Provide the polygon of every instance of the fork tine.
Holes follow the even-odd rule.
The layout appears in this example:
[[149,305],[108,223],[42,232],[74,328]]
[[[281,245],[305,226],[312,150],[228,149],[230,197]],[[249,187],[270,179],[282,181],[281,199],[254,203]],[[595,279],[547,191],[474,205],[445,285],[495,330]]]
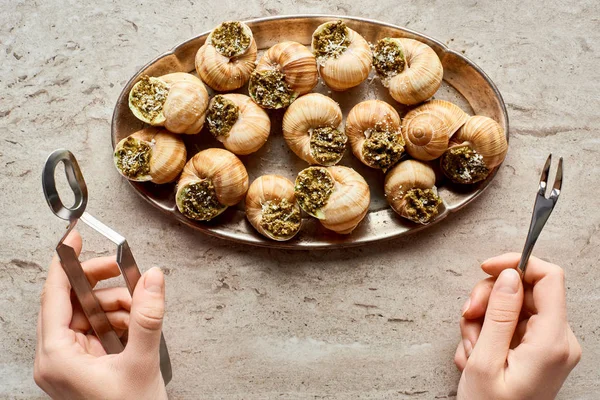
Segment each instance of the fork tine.
[[563,173],[563,159],[562,156],[559,160],[559,162],[552,191],[550,198],[558,198],[559,195],[561,190],[562,185]]
[[552,159],[552,154],[550,153],[547,159],[542,172],[540,179],[538,194],[545,196],[545,195],[547,184],[548,177]]

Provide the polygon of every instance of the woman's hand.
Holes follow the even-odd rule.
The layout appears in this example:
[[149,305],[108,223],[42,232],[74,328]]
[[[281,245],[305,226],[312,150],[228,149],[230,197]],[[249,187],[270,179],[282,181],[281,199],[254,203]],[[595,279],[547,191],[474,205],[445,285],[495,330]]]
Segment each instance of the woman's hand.
[[[35,382],[53,398],[86,399],[123,399],[127,398],[166,399],[166,391],[159,367],[159,347],[164,309],[164,276],[158,268],[149,269],[140,279],[131,298],[126,288],[95,289],[95,293],[109,320],[120,336],[128,328],[128,342],[123,353],[107,355],[97,337],[88,333],[90,326],[78,303],[72,295],[69,281],[56,255],[50,266],[47,279],[43,289],[37,329],[37,341],[34,374]],[[82,266],[92,287],[102,280],[120,275],[114,257],[102,257],[83,262]],[[64,242],[73,247],[78,257],[82,247],[81,238],[77,232],[72,232]]]
[[581,359],[581,348],[567,321],[564,276],[564,271],[559,267],[531,256],[524,278],[524,287],[516,270],[521,254],[512,253],[496,257],[484,262],[481,268],[492,277],[478,283],[463,307],[463,316],[460,323],[462,338],[455,355],[455,363],[462,372],[457,399],[554,399],[570,372]]

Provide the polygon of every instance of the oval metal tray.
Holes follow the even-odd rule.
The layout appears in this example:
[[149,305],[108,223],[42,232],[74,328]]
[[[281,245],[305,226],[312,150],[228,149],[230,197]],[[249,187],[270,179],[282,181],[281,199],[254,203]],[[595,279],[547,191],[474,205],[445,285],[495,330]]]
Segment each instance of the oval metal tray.
[[[236,241],[260,246],[309,249],[351,246],[397,237],[421,230],[441,221],[450,213],[459,210],[483,192],[495,176],[495,170],[487,180],[476,185],[461,187],[452,184],[440,177],[437,184],[444,203],[442,211],[431,224],[424,226],[410,223],[396,215],[387,204],[383,191],[384,173],[362,165],[348,150],[340,164],[352,167],[364,176],[371,188],[371,203],[368,215],[351,235],[339,235],[325,229],[314,218],[304,217],[301,232],[289,242],[273,242],[258,234],[246,220],[242,204],[230,208],[214,220],[206,223],[192,221],[180,214],[176,208],[174,198],[175,184],[157,185],[150,183],[130,183],[135,191],[151,204],[181,222],[207,234]],[[300,15],[255,19],[246,22],[252,30],[258,46],[262,51],[283,40],[293,40],[309,46],[312,33],[318,25],[329,20],[341,19],[373,44],[382,37],[405,37],[420,40],[433,48],[441,59],[444,69],[444,82],[434,98],[449,100],[459,105],[468,113],[488,116],[498,121],[508,135],[508,116],[502,97],[494,84],[480,68],[461,54],[450,49],[440,42],[422,34],[390,24],[361,18],[327,15]],[[112,120],[112,142],[113,148],[118,141],[143,127],[143,123],[136,119],[128,108],[128,93],[141,74],[156,76],[172,72],[195,72],[194,61],[196,52],[204,42],[209,32],[205,33],[184,42],[144,66],[125,86],[117,101]],[[297,173],[308,165],[289,150],[281,135],[281,122],[284,111],[268,111],[272,121],[271,134],[265,146],[252,155],[240,157],[248,169],[250,181],[263,174],[278,173],[294,180]],[[320,81],[314,91],[328,95],[340,104],[345,117],[350,109],[360,101],[377,98],[392,104],[403,117],[407,109],[394,101],[378,79],[373,76],[359,86],[344,92],[332,92]],[[185,136],[189,158],[202,148],[223,147],[205,129],[198,135]],[[246,92],[246,87],[239,92]]]

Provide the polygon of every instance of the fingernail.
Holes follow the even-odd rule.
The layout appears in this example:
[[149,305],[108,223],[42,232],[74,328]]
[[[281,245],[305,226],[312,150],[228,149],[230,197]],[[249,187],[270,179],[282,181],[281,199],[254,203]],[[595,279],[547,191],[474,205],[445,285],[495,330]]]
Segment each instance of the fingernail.
[[470,297],[469,297],[462,307],[461,312],[461,316],[464,316],[466,312],[467,312],[470,307],[471,303],[471,301]]
[[463,339],[463,344],[464,348],[467,358],[470,357],[471,353],[472,353],[473,347],[471,343],[468,339]]
[[490,258],[489,258],[482,262],[481,265],[482,267],[486,265],[488,263],[496,257],[492,257]]
[[160,293],[163,291],[164,283],[164,276],[161,270],[156,267],[154,267],[147,271],[145,275],[144,288],[148,291],[154,293]]
[[507,269],[502,271],[497,280],[494,289],[503,292],[510,294],[514,294],[518,291],[520,283],[520,277],[517,271],[513,269]]

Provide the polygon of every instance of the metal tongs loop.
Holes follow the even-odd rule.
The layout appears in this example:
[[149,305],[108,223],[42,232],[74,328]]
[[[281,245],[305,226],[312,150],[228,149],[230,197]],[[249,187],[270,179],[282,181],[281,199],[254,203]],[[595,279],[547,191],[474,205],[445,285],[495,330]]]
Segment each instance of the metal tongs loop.
[[[129,246],[125,238],[95,218],[85,211],[88,197],[86,184],[78,164],[73,154],[67,150],[61,149],[53,152],[48,158],[45,164],[42,176],[42,185],[47,202],[55,215],[70,222],[66,232],[57,245],[56,250],[63,268],[68,277],[73,290],[80,304],[94,331],[108,354],[114,354],[123,351],[124,346],[110,324],[82,268],[73,248],[63,243],[64,240],[80,220],[104,236],[117,245],[117,256],[116,260],[131,295],[141,275]],[[56,167],[63,162],[68,183],[74,194],[75,200],[73,207],[67,207],[62,203],[56,187],[55,174]],[[165,385],[172,379],[172,372],[169,355],[163,335],[161,333],[160,352],[160,367]]]
[[[87,203],[87,187],[80,169],[76,160],[73,154],[66,150],[55,150],[48,158],[45,164],[42,179],[42,183],[47,202],[54,213],[60,218],[71,222],[81,217],[85,211]],[[62,202],[58,193],[55,180],[55,170],[60,162],[64,163],[67,180],[74,194],[75,202],[71,208],[67,208]]]
[[534,246],[540,234],[555,206],[561,191],[563,176],[563,161],[562,156],[559,160],[557,171],[550,195],[546,198],[546,193],[548,185],[548,179],[552,158],[552,154],[550,154],[547,159],[542,172],[531,221],[526,241],[518,267],[521,272],[522,277],[524,277],[526,268]]

